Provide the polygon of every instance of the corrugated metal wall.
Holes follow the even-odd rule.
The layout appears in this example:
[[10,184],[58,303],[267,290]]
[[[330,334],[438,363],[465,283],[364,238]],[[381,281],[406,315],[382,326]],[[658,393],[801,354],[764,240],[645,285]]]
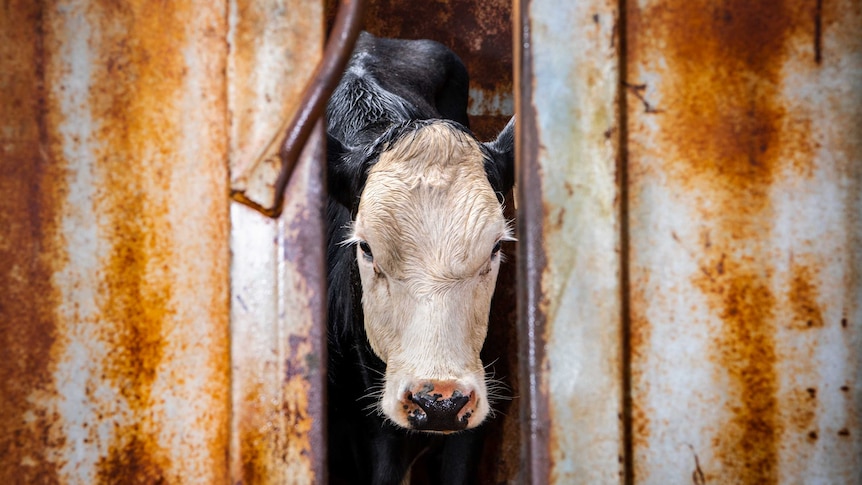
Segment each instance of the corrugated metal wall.
[[323,34],[322,2],[10,2],[0,7],[0,96],[2,151],[0,214],[0,341],[7,354],[0,364],[0,481],[10,483],[312,483],[325,476],[323,456],[323,362],[322,143],[312,142],[293,181],[283,217],[276,222],[229,201],[229,166],[235,176],[279,130],[294,98],[320,56]]
[[775,2],[644,1],[629,5],[627,12],[626,86],[627,90],[631,306],[631,351],[634,478],[640,483],[674,483],[693,477],[703,483],[862,483],[862,388],[860,333],[862,329],[862,239],[862,133],[862,4],[857,1],[785,1]]
[[[365,26],[377,34],[437,38],[454,48],[473,73],[471,120],[481,138],[491,138],[516,105],[519,115],[518,257],[502,275],[486,357],[513,386],[514,398],[490,429],[481,472],[486,483],[862,483],[862,279],[862,6],[857,0],[754,2],[629,2],[525,0],[516,3],[457,0],[427,4],[380,0],[369,2]],[[7,483],[319,483],[325,481],[322,202],[322,143],[313,137],[292,180],[280,219],[270,219],[228,199],[231,189],[271,191],[270,180],[245,178],[273,145],[318,57],[332,1],[114,2],[87,0],[38,3],[6,0],[0,9],[0,324],[0,481]],[[514,324],[514,267],[519,269],[518,344]],[[509,75],[510,34],[515,34],[515,83]]]
[[520,114],[520,324],[525,365],[522,376],[525,458],[530,465],[523,478],[532,483],[862,483],[862,341],[862,259],[862,150],[862,5],[858,1],[706,2],[693,1],[579,2],[564,6],[552,1],[530,0],[518,4],[517,110]]
[[0,481],[6,483],[43,483],[218,482],[226,477],[229,428],[229,269],[227,181],[226,24],[222,6],[210,2],[126,3],[91,1],[27,2],[3,1],[0,32],[2,135],[0,274],[0,340],[4,353],[0,363]]

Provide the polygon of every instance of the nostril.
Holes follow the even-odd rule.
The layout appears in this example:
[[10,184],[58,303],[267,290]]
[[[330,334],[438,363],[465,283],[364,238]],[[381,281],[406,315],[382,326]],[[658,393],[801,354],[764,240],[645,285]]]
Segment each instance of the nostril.
[[449,431],[458,431],[466,428],[473,414],[476,400],[475,392],[471,389],[464,390],[454,382],[440,381],[425,381],[403,392],[401,402],[408,422],[411,428],[420,430]]
[[460,392],[456,391],[451,398],[445,399],[441,399],[443,396],[437,393],[431,395],[424,393],[410,396],[410,400],[427,413],[432,414],[438,414],[442,416],[449,415],[456,415],[469,401],[469,397],[463,395]]

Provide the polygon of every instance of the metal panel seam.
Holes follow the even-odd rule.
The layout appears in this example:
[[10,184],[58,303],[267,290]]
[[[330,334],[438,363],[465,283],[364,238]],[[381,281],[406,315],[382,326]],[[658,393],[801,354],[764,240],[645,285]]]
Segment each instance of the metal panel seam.
[[620,249],[620,275],[621,361],[622,409],[622,456],[623,484],[634,485],[632,407],[631,313],[630,252],[628,169],[628,116],[626,106],[627,60],[627,0],[619,0],[618,8],[619,18],[617,25],[619,44],[618,58],[619,80],[617,91],[619,137],[617,141],[618,145],[618,186],[620,201],[619,211]]

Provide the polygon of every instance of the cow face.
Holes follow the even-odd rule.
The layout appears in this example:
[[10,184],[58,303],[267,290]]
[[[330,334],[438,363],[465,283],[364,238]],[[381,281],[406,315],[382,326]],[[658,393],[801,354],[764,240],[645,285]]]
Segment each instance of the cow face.
[[511,179],[511,168],[497,166],[511,163],[512,123],[496,142],[484,146],[451,122],[433,122],[398,138],[382,150],[376,163],[368,170],[349,242],[354,243],[363,292],[364,327],[372,349],[386,365],[385,381],[379,409],[389,420],[402,427],[428,431],[447,432],[476,427],[490,412],[483,365],[479,356],[486,335],[490,305],[501,260],[501,242],[513,239],[498,197],[509,186],[492,187],[492,181]]

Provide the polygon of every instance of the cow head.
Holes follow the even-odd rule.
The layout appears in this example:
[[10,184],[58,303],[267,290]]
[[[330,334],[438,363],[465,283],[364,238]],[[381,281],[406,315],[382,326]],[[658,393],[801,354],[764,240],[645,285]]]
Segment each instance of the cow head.
[[438,120],[412,122],[392,129],[359,155],[365,158],[364,162],[351,161],[346,149],[340,147],[342,163],[329,173],[333,184],[341,187],[342,200],[356,214],[347,244],[354,245],[361,280],[364,326],[371,348],[386,365],[382,396],[377,409],[394,423],[405,428],[446,433],[478,426],[490,412],[484,368],[479,356],[486,336],[491,301],[502,256],[500,243],[512,239],[511,229],[502,212],[502,196],[511,188],[514,176],[513,161],[514,125],[512,121],[494,142],[482,144],[457,123]]

